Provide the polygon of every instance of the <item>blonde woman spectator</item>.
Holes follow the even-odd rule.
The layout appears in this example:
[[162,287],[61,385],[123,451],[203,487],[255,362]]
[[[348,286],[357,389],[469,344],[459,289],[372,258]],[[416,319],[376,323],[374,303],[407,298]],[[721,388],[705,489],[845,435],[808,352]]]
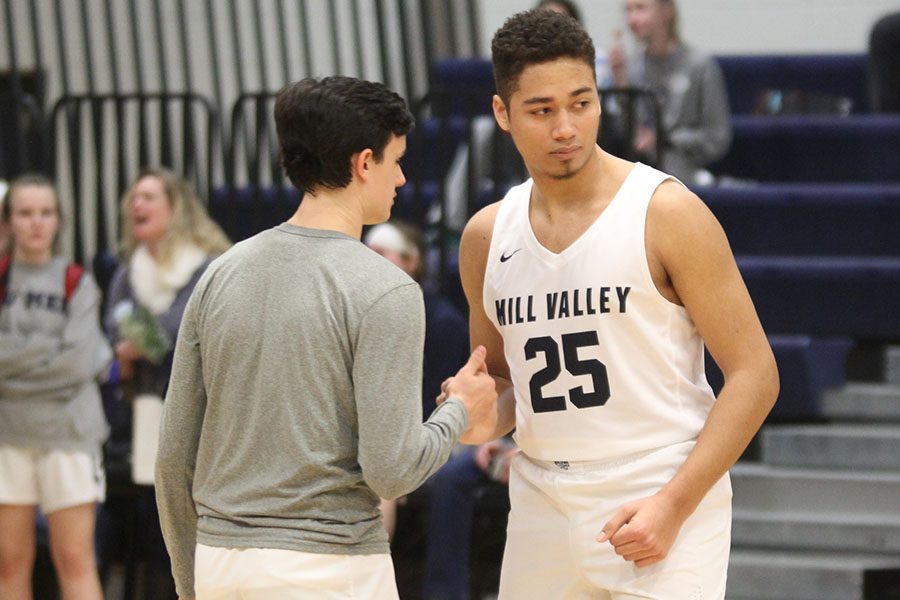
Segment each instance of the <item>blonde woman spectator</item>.
[[[115,351],[123,394],[127,400],[146,395],[164,397],[170,373],[174,344],[187,301],[201,275],[212,260],[229,248],[230,242],[220,228],[211,219],[189,183],[171,171],[159,168],[143,169],[124,194],[121,201],[121,264],[112,277],[107,296],[106,330]],[[153,488],[148,486],[139,500],[138,511],[141,535],[147,538],[139,544],[148,554],[149,585],[154,587],[154,598],[174,597],[174,586],[159,524]],[[123,325],[137,314],[144,327],[157,330],[140,336],[129,335]],[[155,441],[155,431],[149,434]]]

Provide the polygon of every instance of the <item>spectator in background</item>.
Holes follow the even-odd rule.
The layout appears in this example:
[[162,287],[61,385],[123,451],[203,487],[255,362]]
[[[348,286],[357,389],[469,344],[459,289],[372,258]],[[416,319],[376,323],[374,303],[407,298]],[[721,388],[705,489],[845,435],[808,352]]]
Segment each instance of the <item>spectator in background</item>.
[[11,231],[11,249],[0,258],[0,533],[0,599],[27,599],[32,597],[31,581],[36,549],[36,512],[38,505],[47,518],[51,555],[63,598],[70,600],[100,600],[102,596],[94,548],[96,506],[105,498],[105,483],[100,448],[108,433],[96,378],[106,371],[112,356],[99,324],[100,292],[90,275],[55,252],[61,219],[58,197],[52,181],[41,175],[26,175],[12,181],[3,205],[2,221]]
[[452,457],[429,481],[430,498],[426,545],[425,571],[422,597],[426,600],[469,600],[471,591],[470,566],[474,514],[479,491],[490,485],[508,486],[510,459],[518,450],[509,437],[476,446],[469,446]]
[[[470,588],[469,563],[476,496],[479,489],[494,482],[504,486],[508,481],[508,458],[516,450],[510,440],[497,440],[478,446],[461,446],[445,465],[429,480],[429,517],[427,534],[426,567],[423,595],[427,600],[464,600],[469,598]],[[441,383],[455,373],[455,366],[469,356],[468,325],[466,319],[452,303],[435,293],[423,288],[426,327],[423,361],[423,416],[427,418],[436,407],[435,399],[441,392]],[[364,237],[365,244],[395,264],[421,285],[425,276],[423,259],[425,251],[418,229],[406,223],[391,221],[371,228]],[[396,501],[381,500],[383,523],[389,535],[393,535],[396,521]]]
[[[679,34],[678,13],[674,0],[625,0],[625,8],[628,27],[641,45],[641,51],[626,57],[621,42],[621,33],[616,33],[616,42],[609,53],[609,62],[617,87],[633,86],[649,89],[656,97],[661,114],[661,131],[656,131],[652,124],[653,110],[644,110],[643,123],[638,127],[634,142],[634,149],[642,159],[690,184],[710,179],[703,168],[723,156],[730,146],[732,135],[729,104],[721,70],[714,60],[683,42]],[[657,154],[658,148],[661,155],[661,162]]]
[[[452,303],[436,292],[423,288],[426,327],[424,348],[422,397],[423,415],[426,419],[436,407],[435,399],[441,392],[441,382],[456,373],[457,366],[467,360],[469,355],[468,327],[466,319]],[[392,221],[372,227],[364,237],[366,245],[399,267],[421,286],[425,279],[425,250],[419,230],[414,226],[400,221]]]
[[[167,388],[175,340],[187,301],[201,275],[214,257],[228,249],[230,242],[220,228],[210,218],[190,184],[174,173],[164,169],[148,168],[141,171],[121,199],[121,264],[113,275],[107,295],[106,330],[115,352],[123,395],[129,403],[137,397],[162,399]],[[171,579],[169,561],[162,538],[152,483],[152,478],[137,482],[147,484],[137,503],[142,538],[137,544],[147,552],[149,574],[145,580],[156,598],[175,597],[174,584]],[[144,328],[159,329],[134,336],[135,322],[143,322]],[[156,439],[156,431],[131,432],[143,433],[152,440]],[[151,315],[141,320],[135,315]],[[147,429],[155,429],[155,422]]]
[[[443,380],[455,374],[456,366],[465,362],[469,355],[468,327],[466,319],[452,303],[433,291],[423,288],[423,295],[425,310],[425,336],[423,360],[422,405],[425,420],[436,408],[435,400],[440,393]],[[364,237],[365,244],[400,268],[421,286],[425,277],[425,250],[420,233],[417,228],[406,223],[393,221],[373,226]],[[396,520],[396,501],[383,500],[381,506],[384,526],[390,537],[394,532]]]
[[582,20],[579,8],[572,0],[540,0],[534,8],[551,10],[557,12],[568,15],[580,23],[582,23]]
[[880,18],[872,28],[869,43],[869,74],[871,99],[874,111],[881,113],[900,113],[900,12],[895,12]]
[[[2,219],[0,219],[0,255],[5,254],[8,252],[7,246],[10,236],[8,224]],[[2,211],[5,197],[6,197],[8,189],[8,185],[6,181],[0,180],[0,211]]]
[[188,182],[174,173],[165,169],[148,168],[141,171],[122,198],[120,210],[122,238],[120,251],[123,262],[116,271],[110,284],[108,304],[110,308],[106,317],[107,330],[115,343],[115,352],[122,380],[132,382],[137,390],[164,395],[168,379],[171,354],[157,364],[150,364],[134,342],[120,337],[115,313],[122,311],[121,303],[125,302],[148,308],[173,343],[176,336],[184,306],[196,282],[212,259],[230,247],[230,242],[217,224],[213,222]]

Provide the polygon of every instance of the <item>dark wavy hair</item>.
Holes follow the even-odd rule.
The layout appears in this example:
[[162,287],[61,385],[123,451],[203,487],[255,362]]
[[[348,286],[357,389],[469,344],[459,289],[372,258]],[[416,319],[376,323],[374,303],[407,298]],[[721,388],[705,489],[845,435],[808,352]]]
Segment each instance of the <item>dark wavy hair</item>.
[[508,104],[509,98],[518,88],[518,79],[527,66],[566,57],[584,61],[594,74],[595,64],[595,49],[591,38],[577,21],[567,15],[544,9],[537,8],[516,14],[509,18],[495,34],[492,41],[492,57],[496,90],[502,101]]
[[281,161],[287,177],[303,193],[313,192],[318,188],[337,189],[345,187],[351,182],[351,159],[353,155],[366,149],[372,149],[376,161],[382,161],[384,150],[392,136],[404,136],[413,128],[414,120],[403,99],[383,84],[349,77],[335,76],[321,79],[307,78],[284,87],[277,95],[274,113],[281,154]]

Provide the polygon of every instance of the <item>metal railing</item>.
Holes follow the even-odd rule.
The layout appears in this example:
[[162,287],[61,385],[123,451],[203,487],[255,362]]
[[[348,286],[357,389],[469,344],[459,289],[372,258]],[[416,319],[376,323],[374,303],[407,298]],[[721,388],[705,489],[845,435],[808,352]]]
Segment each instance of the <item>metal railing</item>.
[[[133,166],[155,161],[175,167],[203,144],[197,139],[181,139],[172,120],[179,118],[168,110],[139,110],[135,134],[123,149],[97,145],[116,127],[119,116],[108,117],[99,104],[112,104],[114,115],[123,115],[122,106],[138,98],[178,98],[180,94],[202,99],[219,122],[214,127],[221,146],[207,173],[191,175],[206,192],[236,176],[228,171],[252,172],[258,165],[252,152],[242,154],[250,163],[235,163],[230,140],[242,138],[244,131],[231,132],[232,121],[222,120],[232,108],[255,94],[272,94],[286,84],[306,76],[341,74],[382,81],[413,102],[430,88],[430,66],[438,57],[476,55],[480,51],[476,0],[135,0],[0,0],[0,30],[6,34],[0,45],[0,177],[9,179],[25,171],[41,170],[57,176],[62,197],[70,197],[81,212],[89,208],[84,189],[67,189],[72,180],[87,188],[104,189],[102,206],[110,195],[116,197],[136,171],[102,172],[99,180],[89,183],[96,167],[80,156],[78,139],[96,155],[117,155],[116,164]],[[70,234],[79,242],[67,246],[78,259],[111,243],[115,229],[109,225],[112,207],[94,223],[95,214],[75,214],[73,221],[87,231]],[[73,98],[80,98],[81,109],[72,108]]]

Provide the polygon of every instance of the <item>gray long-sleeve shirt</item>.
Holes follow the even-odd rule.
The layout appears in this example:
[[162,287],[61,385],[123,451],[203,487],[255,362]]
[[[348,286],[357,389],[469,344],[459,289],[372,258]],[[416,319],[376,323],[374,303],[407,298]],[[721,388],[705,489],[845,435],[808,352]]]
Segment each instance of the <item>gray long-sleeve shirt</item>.
[[336,554],[370,554],[390,551],[378,508],[379,497],[393,498],[414,490],[444,462],[468,421],[462,402],[451,397],[422,424],[421,391],[424,312],[420,287],[400,270],[353,238],[334,232],[282,225],[240,243],[210,265],[188,302],[177,341],[173,371],[166,400],[156,472],[156,489],[163,531],[180,595],[193,596],[194,543],[233,548],[258,547]]
[[112,354],[99,326],[99,291],[91,276],[84,273],[67,304],[65,297],[65,275],[68,263],[64,258],[55,257],[44,265],[34,265],[13,261],[10,267],[8,293],[5,304],[0,311],[0,443],[18,446],[98,453],[108,431],[96,379],[109,365]]
[[729,104],[721,70],[715,60],[691,47],[681,44],[676,51],[665,56],[652,56],[642,52],[629,58],[627,65],[627,76],[633,84],[648,88],[655,93],[662,107],[662,123],[665,139],[661,169],[691,184],[696,170],[722,157],[730,147],[732,136]]

